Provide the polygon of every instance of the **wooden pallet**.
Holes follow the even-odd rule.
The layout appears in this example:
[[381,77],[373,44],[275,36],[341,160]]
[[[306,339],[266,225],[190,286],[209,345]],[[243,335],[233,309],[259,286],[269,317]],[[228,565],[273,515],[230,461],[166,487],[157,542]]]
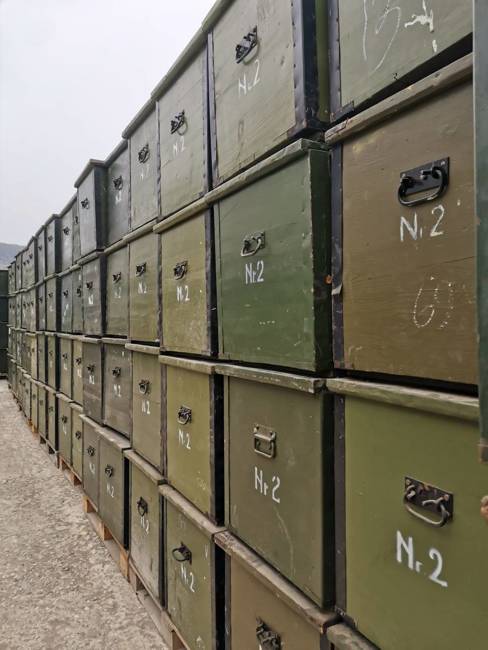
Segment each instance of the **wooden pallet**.
[[129,581],[129,551],[125,549],[114,537],[109,529],[102,520],[98,513],[98,509],[96,507],[86,494],[82,494],[82,500],[83,510],[95,531],[103,543],[118,566],[125,579]]
[[76,487],[82,484],[82,480],[74,470],[60,454],[59,457],[59,468],[65,478],[75,487]]
[[129,559],[129,581],[138,599],[155,625],[168,650],[188,650],[188,648],[179,635],[168,614],[145,586],[144,582],[133,563]]

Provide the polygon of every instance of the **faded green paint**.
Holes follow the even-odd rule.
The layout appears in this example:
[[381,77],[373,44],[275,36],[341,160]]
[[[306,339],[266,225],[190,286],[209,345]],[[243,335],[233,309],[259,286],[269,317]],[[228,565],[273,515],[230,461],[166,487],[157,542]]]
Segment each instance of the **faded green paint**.
[[83,404],[83,344],[81,339],[75,337],[73,340],[73,353],[72,370],[73,384],[72,397],[74,401],[81,405]]
[[104,351],[104,423],[124,435],[130,436],[132,429],[132,363],[131,352],[125,348],[125,341],[112,339],[112,343],[108,343],[109,339],[103,339]]
[[155,108],[129,137],[131,189],[130,195],[131,209],[131,229],[133,230],[157,217],[159,212],[158,203],[159,166],[158,155],[158,126]]
[[[329,244],[330,234],[328,153],[322,151],[308,151],[304,155],[220,201],[215,207],[217,250],[217,281],[219,312],[219,353],[222,358],[283,366],[305,370],[325,370],[331,365],[330,316],[330,285],[327,281],[330,265]],[[250,236],[257,236],[264,232],[264,245],[253,255],[241,256],[247,238],[253,251],[257,248],[256,239],[250,240]]]
[[102,403],[103,397],[102,381],[103,377],[103,350],[102,345],[99,340],[91,341],[83,341],[83,401],[84,411],[86,415],[101,424],[103,421]]
[[72,339],[69,337],[59,336],[59,389],[65,395],[70,398],[72,397],[73,385],[73,346]]
[[23,407],[25,416],[28,421],[31,419],[31,380],[30,375],[26,374],[24,376],[24,396]]
[[73,276],[71,272],[62,276],[61,281],[60,301],[61,323],[61,331],[67,333],[72,333],[73,313]]
[[8,299],[8,324],[13,327],[17,327],[16,312],[16,297],[11,295]]
[[15,261],[8,266],[8,294],[14,294],[16,290],[15,283]]
[[[206,133],[206,92],[206,50],[202,50],[158,100],[159,114],[161,197],[161,210],[163,216],[167,216],[198,199],[204,194],[207,188],[208,164],[207,160]],[[184,111],[184,120],[180,128],[174,131],[172,123]]]
[[15,285],[16,291],[17,291],[21,290],[22,286],[22,260],[21,258],[22,254],[20,251],[15,257]]
[[73,278],[72,283],[72,295],[73,299],[72,306],[72,333],[83,333],[83,272],[81,267],[75,269],[72,273]]
[[17,327],[21,328],[22,324],[22,298],[23,294],[21,293],[17,293],[16,298],[16,315]]
[[331,399],[322,392],[311,394],[287,388],[230,377],[224,377],[224,404],[227,474],[226,497],[227,501],[226,522],[232,531],[315,602],[321,606],[331,602],[334,591],[333,550],[333,475],[332,440],[333,420]]
[[52,389],[56,390],[58,387],[59,374],[58,373],[58,340],[55,334],[50,334],[46,336],[46,351],[47,373],[47,383]]
[[54,273],[58,272],[60,259],[59,257],[60,237],[60,226],[59,228],[60,221],[58,215],[53,215],[47,222],[45,227],[46,245],[46,276],[50,276]]
[[120,336],[127,337],[129,332],[129,248],[127,246],[107,255],[106,307],[106,334],[112,336]]
[[72,414],[70,406],[71,401],[62,394],[58,393],[57,398],[58,433],[59,453],[66,462],[71,465],[72,461]]
[[159,289],[160,279],[159,256],[159,237],[151,232],[129,244],[130,270],[129,324],[130,338],[135,341],[146,341],[155,342],[159,341]]
[[125,547],[128,541],[126,534],[128,527],[128,462],[123,455],[123,451],[130,447],[130,442],[121,436],[108,429],[104,429],[100,431],[99,453],[100,459],[99,482],[99,514],[117,541]]
[[47,383],[47,361],[46,356],[47,352],[46,347],[46,337],[44,333],[37,333],[37,361],[38,379],[40,382]]
[[78,211],[78,206],[77,202],[75,202],[72,209],[73,211],[73,262],[76,263],[81,257],[81,250],[80,227]]
[[97,509],[99,505],[99,484],[100,462],[100,439],[99,428],[95,422],[91,422],[83,415],[83,487],[86,494]]
[[129,153],[127,145],[116,158],[111,163],[107,170],[107,244],[108,246],[120,240],[129,230],[129,199],[130,177]]
[[37,344],[37,338],[36,334],[26,334],[27,345],[29,346],[30,352],[30,373],[33,379],[35,380],[39,379],[38,372],[38,367]]
[[31,417],[32,425],[38,430],[38,422],[39,424],[38,415],[38,383],[35,381],[31,381]]
[[47,421],[46,436],[51,446],[54,450],[58,450],[58,440],[57,417],[57,406],[56,391],[46,386],[47,410]]
[[61,255],[60,270],[65,271],[71,267],[73,263],[73,214],[71,206],[64,214],[60,215],[60,251]]
[[71,406],[72,438],[71,442],[72,448],[72,466],[74,471],[81,480],[83,473],[83,422],[80,417],[82,410],[76,404],[72,403]]
[[472,9],[470,0],[429,0],[424,6],[417,0],[404,0],[400,2],[377,4],[373,1],[367,0],[359,6],[355,0],[340,0],[339,4],[341,106],[353,102],[356,107],[422,65],[427,63],[438,54],[442,54],[450,47],[472,31]]
[[[477,355],[475,289],[475,236],[473,163],[472,84],[468,82],[456,86],[347,140],[343,147],[343,286],[344,366],[350,369],[473,384],[477,382]],[[412,207],[401,206],[397,196],[401,173],[446,157],[450,158],[449,186],[441,198]]]
[[77,191],[77,213],[79,222],[80,234],[80,248],[81,258],[101,248],[105,245],[106,227],[106,170],[101,163],[92,164],[91,169],[79,184]]
[[479,344],[480,382],[481,428],[484,446],[488,444],[488,180],[488,81],[486,75],[486,64],[488,60],[488,41],[486,37],[488,24],[488,7],[486,3],[480,0],[475,0],[475,110],[476,174],[476,183],[477,201],[476,210],[477,218],[478,268],[477,281]]
[[[46,285],[43,281],[37,285],[36,291],[37,311],[37,322],[38,330],[44,331],[46,328],[46,291],[45,293]],[[20,322],[17,321],[17,326],[20,326]]]
[[[401,406],[345,396],[345,467],[347,611],[364,635],[384,650],[428,650],[445,647],[447,638],[449,647],[482,650],[485,646],[483,594],[488,580],[488,569],[485,561],[488,530],[486,520],[480,515],[480,501],[487,493],[487,471],[473,452],[479,437],[477,422],[427,412]],[[454,518],[443,527],[434,528],[408,513],[403,503],[405,477],[411,477],[454,494]],[[424,512],[431,519],[440,519],[436,514]],[[459,626],[458,612],[464,623]]]
[[45,386],[39,384],[38,389],[38,424],[37,424],[39,435],[45,438],[47,430],[46,426],[47,414],[47,395],[46,391]]
[[59,309],[60,305],[59,298],[59,281],[58,277],[53,277],[46,281],[45,295],[46,297],[46,330],[54,332],[58,330],[59,320]]
[[[215,418],[214,409],[219,406],[216,399],[216,379],[213,373],[213,365],[201,363],[207,367],[201,372],[195,371],[168,365],[164,366],[166,392],[165,415],[167,436],[166,440],[167,476],[169,483],[204,513],[215,519],[216,506],[215,481],[222,480],[222,476],[216,474],[215,460],[216,446]],[[191,410],[189,418],[181,415],[181,411],[186,408]]]
[[133,427],[131,441],[134,450],[160,471],[163,471],[163,458],[161,416],[161,371],[158,356],[159,349],[155,348],[144,349],[143,346],[131,346],[133,363],[132,374],[133,379],[132,388],[132,406]]
[[[222,646],[218,644],[216,636],[215,569],[215,557],[216,549],[212,539],[212,535],[198,527],[169,501],[165,499],[165,548],[167,591],[167,609],[172,621],[190,650],[197,650],[201,648],[208,650],[216,650]],[[191,552],[191,560],[183,562],[175,560],[173,552],[177,553],[183,545]]]
[[43,281],[46,274],[46,232],[44,226],[39,229],[36,235],[36,242],[35,244],[37,249],[36,262],[37,268],[36,272],[37,274],[37,281],[39,282]]
[[130,551],[131,559],[146,587],[159,602],[163,599],[162,589],[163,567],[161,563],[162,557],[163,530],[162,511],[158,489],[159,484],[163,482],[163,477],[148,464],[133,452],[124,452],[130,463]]
[[162,273],[163,329],[162,344],[164,350],[194,354],[209,354],[211,350],[209,297],[210,289],[209,248],[212,244],[206,236],[206,222],[211,216],[206,211],[161,233]]
[[105,280],[105,258],[101,256],[93,260],[82,266],[83,288],[83,331],[85,335],[101,336],[104,332]]

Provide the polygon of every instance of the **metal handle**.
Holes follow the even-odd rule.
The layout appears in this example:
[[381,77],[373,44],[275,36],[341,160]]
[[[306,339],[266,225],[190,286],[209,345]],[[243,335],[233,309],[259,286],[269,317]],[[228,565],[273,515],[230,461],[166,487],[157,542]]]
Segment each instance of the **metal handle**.
[[51,298],[52,298],[54,294],[52,293],[54,292],[48,292],[48,297]]
[[78,430],[75,432],[75,436],[78,440],[81,439],[82,432]]
[[68,298],[69,292],[68,290],[64,290],[63,293],[63,294],[66,298],[67,296]]
[[144,262],[144,263],[136,265],[136,276],[140,276],[144,274],[146,271],[146,262]]
[[253,256],[254,255],[265,246],[265,235],[264,231],[259,232],[248,235],[244,238],[241,250],[241,257]]
[[120,377],[121,373],[121,367],[114,367],[112,370],[112,375],[115,377]]
[[173,557],[176,561],[181,563],[186,562],[192,563],[192,554],[189,548],[182,542],[181,543],[180,547],[174,548],[171,552]]
[[235,48],[235,59],[237,64],[241,63],[251,52],[258,44],[257,29],[256,25],[252,30],[245,35],[244,36],[240,43],[237,44]]
[[113,185],[116,190],[121,190],[123,186],[123,179],[121,175],[116,178],[113,179]]
[[180,280],[186,275],[188,268],[188,261],[186,260],[184,261],[178,262],[174,267],[174,277],[176,280]]
[[[403,206],[410,207],[414,207],[423,203],[434,201],[444,194],[449,184],[449,158],[445,158],[401,173],[400,184],[398,190],[398,200]],[[407,197],[433,189],[432,193],[417,198],[410,199]]]
[[185,111],[183,110],[175,116],[170,122],[170,130],[171,134],[173,134],[181,129],[181,127],[185,125],[186,123]]
[[75,215],[74,218],[74,223],[77,224],[79,223],[79,220],[78,215]]
[[150,156],[149,144],[147,142],[140,150],[138,153],[138,159],[141,164],[147,162]]
[[[48,412],[52,413],[54,411],[54,407],[53,406],[49,406],[48,408]],[[26,385],[24,382],[24,386]]]
[[178,411],[178,413],[177,418],[179,423],[183,425],[185,425],[191,422],[192,416],[192,412],[191,408],[181,405]]
[[44,299],[43,298],[41,295],[38,300],[39,300],[40,303],[42,303]]
[[88,446],[87,450],[87,454],[91,457],[93,457],[95,454],[95,448],[92,446]]
[[114,469],[111,465],[107,465],[105,468],[104,472],[107,477],[112,477],[114,473]]
[[84,198],[86,199],[81,200],[80,204],[83,209],[88,209],[90,204],[90,203],[88,198]]
[[[440,528],[446,525],[449,520],[453,518],[453,494],[410,477],[405,477],[405,485],[403,501],[406,509],[411,515],[431,526]],[[440,518],[432,518],[422,514],[411,506],[424,509],[436,515],[440,514]]]
[[76,295],[79,297],[83,296],[82,295],[82,287],[80,286],[79,285],[76,289]]
[[62,358],[65,360],[69,359],[68,358],[68,353],[63,353]]
[[122,274],[121,272],[117,272],[119,273],[112,274],[112,279],[113,283],[117,283],[121,280]]
[[88,281],[84,284],[86,284],[87,289],[91,290],[93,287],[93,281]]
[[137,509],[140,516],[142,517],[148,513],[148,505],[147,501],[144,500],[143,497],[140,497],[137,502]]
[[81,357],[77,357],[76,359],[75,357],[75,361],[76,365],[81,365],[82,359]]
[[63,232],[66,236],[67,235],[70,233],[70,228],[67,226],[63,228]]
[[43,248],[42,244],[38,244],[38,249],[40,252]]
[[254,442],[254,450],[257,454],[269,459],[276,457],[276,447],[277,435],[276,431],[261,425],[255,425],[253,430]]
[[86,367],[89,373],[94,373],[95,369],[95,365],[94,364],[90,364],[86,366]]
[[256,637],[260,646],[261,650],[281,650],[282,645],[280,636],[274,632],[265,622],[258,618],[257,621],[256,633]]
[[150,382],[151,381],[143,379],[139,381],[139,392],[142,394],[146,394],[149,392],[150,386]]
[[64,414],[61,418],[61,420],[63,423],[67,423],[68,419],[69,418],[65,415]]
[[52,242],[53,240],[53,235],[48,235],[47,239],[48,239],[49,242]]

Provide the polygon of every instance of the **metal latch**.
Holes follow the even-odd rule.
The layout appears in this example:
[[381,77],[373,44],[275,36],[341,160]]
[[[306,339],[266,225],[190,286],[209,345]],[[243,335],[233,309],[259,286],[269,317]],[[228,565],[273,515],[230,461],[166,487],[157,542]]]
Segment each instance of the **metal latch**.
[[113,185],[116,190],[121,190],[123,186],[123,179],[121,175],[117,176],[119,177],[113,179]]
[[257,31],[257,25],[252,30],[245,35],[244,36],[240,43],[237,44],[235,48],[235,59],[237,64],[241,63],[251,52],[258,44]]
[[146,271],[146,262],[136,265],[136,276],[140,276],[143,275]]
[[256,633],[256,637],[259,643],[262,650],[281,650],[281,639],[279,635],[272,631],[272,630],[265,622],[258,618],[257,621]]
[[148,512],[148,504],[146,500],[142,497],[140,497],[136,503],[138,512],[141,517],[145,516]]
[[150,382],[151,381],[143,379],[139,381],[139,389],[140,393],[145,395],[149,392],[150,386]]
[[[403,499],[405,507],[409,513],[424,522],[435,527],[443,527],[447,522],[453,518],[453,494],[434,486],[430,485],[411,477],[405,477],[404,492],[404,497]],[[422,514],[411,506],[440,516],[440,518],[433,519]]]
[[114,473],[114,469],[111,465],[107,465],[105,468],[104,472],[108,478],[112,477]]
[[191,408],[182,405],[179,409],[177,418],[179,423],[183,425],[185,425],[191,422],[192,415],[192,411]]
[[93,457],[95,454],[95,448],[92,446],[88,446],[87,450],[87,454],[91,457]]
[[149,158],[150,154],[149,145],[147,142],[140,150],[138,153],[138,159],[141,164],[146,162]]
[[90,203],[88,198],[84,198],[86,199],[81,200],[80,204],[83,209],[88,209],[90,204]]
[[253,429],[254,443],[254,451],[258,454],[267,458],[274,458],[276,454],[276,445],[277,433],[272,429],[263,425],[255,424]]
[[121,280],[122,274],[121,272],[116,272],[118,273],[112,274],[112,277],[113,283],[117,283]]
[[254,255],[261,249],[265,247],[265,231],[261,231],[252,234],[246,235],[243,240],[241,251],[241,257],[245,257]]
[[65,235],[69,235],[70,231],[70,228],[67,226],[63,228],[63,232]]
[[188,548],[182,541],[180,547],[171,550],[173,558],[179,563],[188,562],[191,564],[192,560],[192,554],[189,548]]
[[87,289],[90,290],[93,288],[93,281],[87,281],[86,284]]
[[[405,171],[400,174],[400,184],[398,190],[398,199],[401,204],[408,207],[413,207],[417,205],[435,200],[444,194],[449,184],[449,158],[445,158],[427,163],[411,170]],[[415,199],[407,198],[430,190],[435,190],[429,194],[425,194]]]
[[170,130],[171,134],[173,134],[181,129],[181,127],[185,125],[186,122],[185,111],[183,110],[175,116],[170,122]]
[[178,262],[174,267],[174,277],[177,281],[181,279],[186,275],[188,267],[188,261],[186,260],[184,261]]
[[119,366],[112,368],[112,375],[115,377],[120,377],[121,373],[121,367],[117,367]]

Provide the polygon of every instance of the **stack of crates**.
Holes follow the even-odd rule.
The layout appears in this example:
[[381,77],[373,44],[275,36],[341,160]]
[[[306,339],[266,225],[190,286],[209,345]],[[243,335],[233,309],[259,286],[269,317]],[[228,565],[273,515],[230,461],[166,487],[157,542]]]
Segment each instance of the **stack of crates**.
[[[479,503],[488,503],[483,464],[478,463],[478,348],[476,335],[472,19],[470,0],[413,0],[382,4],[344,0],[219,0],[193,39],[124,131],[120,143],[106,160],[90,160],[75,183],[76,194],[59,214],[52,215],[9,269],[9,381],[24,411],[47,444],[80,479],[86,495],[115,540],[129,552],[130,567],[188,649],[288,650],[434,648],[439,646],[481,648],[485,526]],[[486,238],[480,240],[480,297],[485,296]],[[479,217],[486,207],[485,194],[479,190]],[[486,156],[481,149],[478,175],[482,177]],[[486,333],[486,313],[479,312]]]
[[0,269],[0,378],[4,378],[7,376],[8,368],[8,361],[7,357],[8,349],[8,337],[9,291],[9,271],[7,270]]

